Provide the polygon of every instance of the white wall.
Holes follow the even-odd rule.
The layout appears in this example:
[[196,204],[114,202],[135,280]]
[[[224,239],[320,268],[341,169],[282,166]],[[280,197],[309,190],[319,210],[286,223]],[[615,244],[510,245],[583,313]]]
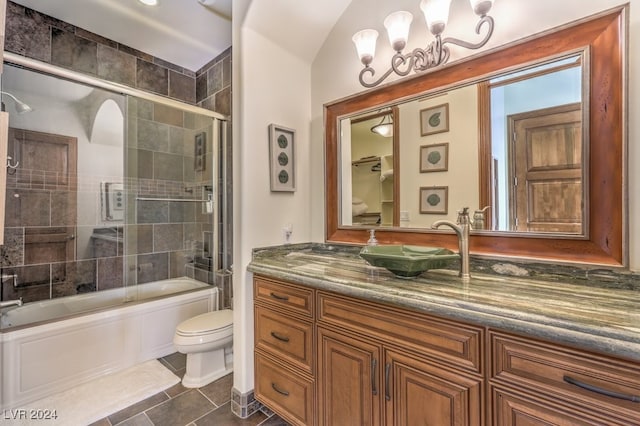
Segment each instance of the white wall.
[[[242,393],[253,389],[253,306],[252,275],[246,271],[254,247],[283,244],[283,226],[292,224],[293,233],[290,242],[305,242],[311,240],[310,225],[311,198],[309,174],[310,162],[310,65],[250,28],[250,21],[261,18],[255,15],[251,5],[248,10],[246,20],[249,24],[238,31],[234,43],[234,68],[239,68],[238,75],[234,74],[234,120],[233,124],[234,140],[234,305],[234,387]],[[270,193],[269,171],[268,127],[272,122],[295,130],[295,163],[296,193]],[[237,18],[234,1],[234,20]]]

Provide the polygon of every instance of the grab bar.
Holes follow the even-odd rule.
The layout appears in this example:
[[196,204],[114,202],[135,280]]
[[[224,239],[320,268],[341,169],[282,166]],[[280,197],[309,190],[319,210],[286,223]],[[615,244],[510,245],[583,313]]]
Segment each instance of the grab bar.
[[182,202],[210,202],[213,200],[201,199],[192,199],[170,198],[148,197],[136,197],[136,201],[161,201]]

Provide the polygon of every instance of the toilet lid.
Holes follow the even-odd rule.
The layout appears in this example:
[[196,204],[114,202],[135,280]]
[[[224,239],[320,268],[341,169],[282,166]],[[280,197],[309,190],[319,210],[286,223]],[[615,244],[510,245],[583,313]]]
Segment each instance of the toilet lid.
[[214,311],[199,315],[184,321],[177,326],[176,331],[180,334],[184,335],[197,334],[201,334],[230,327],[232,326],[233,320],[233,311],[229,309]]

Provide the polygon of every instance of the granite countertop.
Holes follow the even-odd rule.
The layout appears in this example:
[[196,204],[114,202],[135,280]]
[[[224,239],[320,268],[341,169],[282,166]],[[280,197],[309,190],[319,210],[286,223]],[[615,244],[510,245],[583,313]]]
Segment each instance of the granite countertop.
[[384,269],[369,266],[358,254],[360,247],[338,247],[310,243],[274,247],[254,250],[253,259],[247,269],[253,273],[295,282],[315,288],[407,308],[427,313],[513,332],[625,358],[640,362],[640,288],[626,285],[617,286],[609,280],[601,285],[595,280],[590,280],[588,286],[568,280],[563,282],[472,273],[471,282],[463,283],[454,270],[431,270],[414,279],[400,279]]

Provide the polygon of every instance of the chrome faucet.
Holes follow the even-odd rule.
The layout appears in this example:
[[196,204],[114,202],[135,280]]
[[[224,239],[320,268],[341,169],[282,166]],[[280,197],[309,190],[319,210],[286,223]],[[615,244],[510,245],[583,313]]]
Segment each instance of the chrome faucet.
[[469,216],[469,207],[463,207],[458,213],[457,221],[456,223],[446,220],[441,220],[437,221],[432,224],[432,229],[436,229],[443,225],[452,228],[458,236],[460,260],[461,262],[460,276],[464,282],[470,280],[469,263],[469,233],[471,226],[471,222]]
[[16,300],[12,300],[4,301],[0,302],[0,308],[3,308],[13,306],[22,306],[23,303],[22,298],[20,298]]

